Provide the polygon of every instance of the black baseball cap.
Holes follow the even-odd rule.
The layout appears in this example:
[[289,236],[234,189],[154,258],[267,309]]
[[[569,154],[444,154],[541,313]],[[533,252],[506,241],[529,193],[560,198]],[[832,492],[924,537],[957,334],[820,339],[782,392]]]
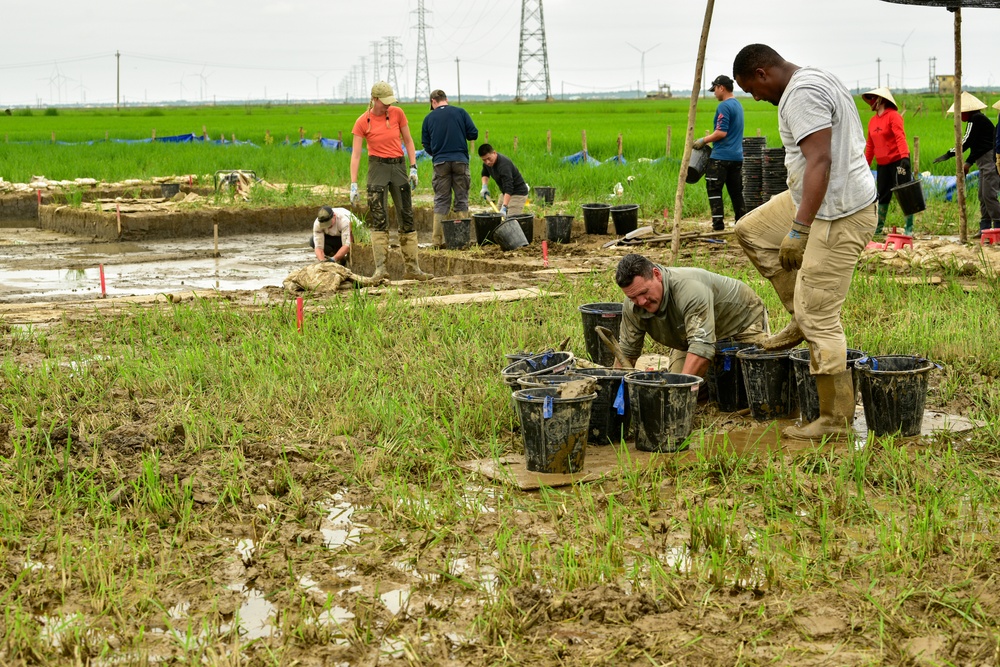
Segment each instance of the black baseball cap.
[[733,79],[725,75],[719,75],[712,81],[711,86],[713,89],[717,86],[722,86],[731,92],[733,89],[734,83]]

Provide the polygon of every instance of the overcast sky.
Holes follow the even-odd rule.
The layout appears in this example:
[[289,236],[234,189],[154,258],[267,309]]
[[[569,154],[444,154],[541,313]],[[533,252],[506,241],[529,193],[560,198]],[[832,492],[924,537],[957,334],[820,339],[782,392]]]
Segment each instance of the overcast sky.
[[[248,99],[338,99],[367,90],[373,82],[373,41],[382,43],[380,75],[387,79],[386,37],[397,38],[397,95],[414,96],[418,40],[416,0],[344,1],[262,0],[215,0],[156,2],[145,0],[48,0],[44,3],[4,2],[4,33],[0,45],[0,105],[115,103],[116,50],[121,53],[121,94],[126,104],[177,100],[230,102]],[[745,43],[766,42],[793,63],[829,68],[850,87],[876,87],[881,57],[881,83],[894,89],[927,87],[930,57],[936,58],[936,74],[954,72],[953,15],[944,9],[891,4],[877,0],[716,0],[708,47],[705,75],[730,74],[733,57]],[[556,97],[623,89],[655,89],[660,82],[676,90],[690,89],[705,6],[703,0],[543,0],[551,93]],[[425,0],[427,53],[430,87],[444,89],[454,102],[460,85],[462,95],[514,95],[516,88],[522,2],[516,0]],[[1000,10],[968,9],[963,11],[963,65],[965,88],[1000,85],[1000,58],[997,50]]]

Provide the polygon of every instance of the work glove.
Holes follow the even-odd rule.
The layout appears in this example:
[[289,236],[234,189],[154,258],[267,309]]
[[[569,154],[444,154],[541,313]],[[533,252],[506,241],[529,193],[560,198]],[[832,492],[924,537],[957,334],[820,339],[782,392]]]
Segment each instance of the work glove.
[[933,162],[934,164],[939,163],[950,159],[954,154],[950,151],[934,159]]
[[906,177],[910,173],[911,167],[910,159],[907,157],[903,157],[899,162],[896,169],[897,177]]
[[784,270],[789,271],[798,270],[801,266],[804,253],[808,242],[808,238],[810,231],[810,226],[795,221],[789,233],[782,241],[779,251],[779,260],[781,265]]
[[351,183],[350,188],[350,201],[352,205],[360,203],[360,198],[357,183]]
[[486,200],[489,196],[489,190],[488,185],[484,184],[482,187],[481,192],[481,196]]
[[410,167],[409,174],[409,180],[411,189],[415,189],[418,184],[418,175],[417,168],[414,166]]
[[504,205],[500,207],[500,213],[503,218],[507,218],[508,210],[507,206],[505,205]]
[[696,149],[700,149],[704,148],[705,144],[705,142],[704,138],[700,138],[696,140],[695,139],[693,146]]

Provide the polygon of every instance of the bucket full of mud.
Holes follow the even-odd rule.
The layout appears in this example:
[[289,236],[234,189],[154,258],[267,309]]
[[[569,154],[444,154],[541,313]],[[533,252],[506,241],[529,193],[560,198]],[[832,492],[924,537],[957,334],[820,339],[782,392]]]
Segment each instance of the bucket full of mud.
[[547,233],[547,239],[552,242],[565,244],[570,243],[571,239],[573,216],[561,215],[545,216]]
[[445,244],[448,249],[461,249],[465,248],[470,244],[471,226],[471,219],[458,219],[454,220],[446,220],[442,222]]
[[737,357],[741,362],[748,404],[753,418],[759,421],[769,421],[790,416],[796,407],[797,399],[788,351],[771,352],[756,348],[748,348],[737,352]]
[[903,355],[879,355],[855,362],[868,431],[875,435],[887,435],[897,433],[904,437],[920,435],[930,372],[936,367],[934,363],[923,358]]
[[517,220],[510,218],[500,224],[493,233],[493,237],[504,251],[511,251],[529,244]]
[[533,243],[534,221],[534,214],[529,213],[527,214],[520,214],[508,216],[508,219],[513,219],[517,221],[528,244]]
[[610,207],[610,212],[615,228],[615,233],[619,236],[623,236],[631,232],[636,230],[638,223],[638,214],[639,208],[638,204],[628,204],[624,205],[618,205]]
[[716,352],[707,376],[707,380],[710,400],[717,402],[718,409],[723,412],[733,412],[746,409],[748,405],[741,361],[737,355],[740,350],[753,347],[753,343],[739,343],[730,338],[715,343]]
[[588,440],[591,444],[601,446],[619,443],[626,439],[629,435],[631,423],[631,409],[628,390],[624,380],[625,376],[635,371],[631,369],[575,369],[574,374],[594,378],[598,382],[597,396],[591,408],[590,427]]
[[161,196],[166,199],[170,199],[178,194],[180,190],[180,184],[176,183],[163,183],[160,185],[161,191]]
[[575,360],[573,353],[565,352],[549,351],[536,355],[511,363],[500,372],[504,381],[512,390],[518,388],[518,380],[523,377],[559,373],[564,372],[573,367]]
[[473,218],[478,246],[483,246],[490,243],[496,244],[494,237],[495,230],[499,227],[503,220],[502,216],[498,213],[474,213]]
[[596,393],[579,394],[576,390],[594,386],[592,382],[582,382],[576,387],[572,383],[557,387],[529,388],[514,392],[514,399],[518,408],[527,469],[533,472],[553,474],[569,474],[581,472],[584,466],[591,407],[596,397]]
[[[808,348],[792,350],[789,355],[793,370],[801,419],[803,423],[808,423],[816,420],[820,416],[818,395],[815,378],[810,372],[810,352]],[[856,362],[865,360],[867,356],[863,351],[854,349],[847,349],[847,368],[853,371],[852,376],[856,397],[858,388],[857,371],[854,366]]]
[[924,211],[926,207],[921,184],[919,180],[912,180],[896,186],[890,190],[895,196],[905,216],[909,216]]
[[612,331],[616,341],[619,335],[623,314],[623,304],[619,302],[588,303],[578,307],[581,314],[585,344],[590,358],[593,362],[605,366],[612,366],[615,360],[613,352],[604,345],[597,334],[596,327],[602,326]]
[[536,194],[546,205],[550,206],[554,203],[555,187],[543,186],[539,186],[534,188]]
[[692,429],[693,418],[697,402],[698,392],[703,379],[694,375],[670,373],[662,371],[632,372],[625,376],[634,420],[637,424],[636,448],[643,451],[656,452],[675,452],[687,447],[686,440]]
[[582,207],[585,229],[585,234],[604,235],[608,234],[607,233],[611,205],[606,203],[590,203],[582,205]]

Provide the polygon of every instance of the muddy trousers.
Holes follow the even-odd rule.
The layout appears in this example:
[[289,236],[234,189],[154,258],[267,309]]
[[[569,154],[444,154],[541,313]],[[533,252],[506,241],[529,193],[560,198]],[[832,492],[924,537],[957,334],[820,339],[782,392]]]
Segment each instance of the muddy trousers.
[[734,208],[735,219],[739,220],[746,212],[743,194],[742,175],[742,161],[736,161],[709,159],[705,174],[707,193],[712,217],[713,229],[719,231],[724,230],[724,219],[723,186],[727,190]]
[[[878,220],[876,234],[881,233],[886,221],[890,204],[892,200],[892,190],[895,186],[903,184],[913,180],[908,160],[901,160],[883,165],[878,165],[876,171],[877,207]],[[905,216],[904,223],[905,234],[912,234],[914,215]]]
[[998,200],[998,191],[1000,191],[1000,175],[997,170],[995,152],[990,150],[975,162],[979,170],[979,189],[978,194],[980,206],[980,230],[1000,227],[1000,200]]
[[[811,374],[834,375],[842,372],[846,365],[846,338],[840,318],[841,309],[849,289],[855,267],[862,251],[871,240],[877,223],[876,206],[874,202],[861,210],[843,218],[832,221],[816,219],[812,225],[802,264],[796,275],[791,311],[809,346],[810,352],[810,370]],[[790,191],[785,191],[749,213],[736,226],[737,239],[762,276],[773,282],[789,275],[781,267],[778,257],[781,242],[789,232],[796,210]]]
[[[329,235],[324,233],[324,253],[328,259],[333,258],[336,253],[342,248],[342,241],[340,236]],[[309,242],[310,248],[315,248],[315,242],[311,236]],[[346,266],[347,258],[349,255],[339,262],[342,265]]]
[[395,207],[399,235],[414,232],[414,222],[410,187],[404,158],[380,158],[376,156],[369,156],[367,183],[367,195],[369,211],[371,216],[371,230],[375,232],[388,232],[388,197],[391,196]]
[[469,162],[451,161],[433,164],[432,188],[434,193],[434,201],[433,212],[438,215],[446,216],[452,210],[459,212],[469,210],[469,190],[471,182],[471,175]]

